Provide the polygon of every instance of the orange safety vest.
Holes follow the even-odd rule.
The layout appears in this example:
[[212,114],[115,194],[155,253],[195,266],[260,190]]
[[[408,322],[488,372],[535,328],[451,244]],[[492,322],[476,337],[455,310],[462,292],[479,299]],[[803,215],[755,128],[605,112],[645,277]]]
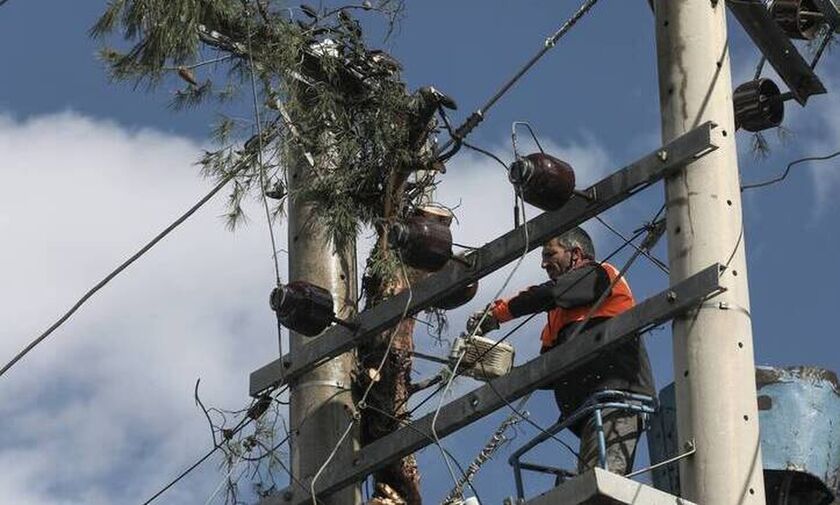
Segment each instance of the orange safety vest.
[[[614,281],[620,273],[613,265],[606,263],[600,264],[606,271],[613,286],[610,294],[606,299],[594,312],[591,317],[594,318],[613,317],[630,309],[636,304],[629,285],[623,276],[618,282]],[[559,332],[568,325],[575,322],[583,321],[589,313],[591,305],[571,309],[555,308],[548,312],[548,320],[542,331],[541,336],[542,347],[546,349],[554,346]]]

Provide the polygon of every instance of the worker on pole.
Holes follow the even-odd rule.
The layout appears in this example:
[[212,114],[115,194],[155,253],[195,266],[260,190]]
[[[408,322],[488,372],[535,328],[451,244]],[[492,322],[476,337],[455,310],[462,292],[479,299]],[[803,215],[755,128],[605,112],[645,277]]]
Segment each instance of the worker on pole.
[[[485,310],[472,314],[467,323],[468,330],[480,335],[499,328],[500,324],[519,317],[540,312],[547,312],[547,322],[541,333],[541,354],[575,338],[582,332],[633,307],[635,302],[629,285],[616,268],[608,263],[595,261],[595,248],[588,234],[578,227],[546,242],[542,249],[542,266],[550,280],[542,284],[529,287],[512,298],[493,301],[485,317]],[[655,391],[650,364],[644,344],[639,335],[631,339],[562,378],[552,386],[562,419],[570,416],[596,392],[615,390],[653,396]],[[632,470],[637,441],[643,429],[641,418],[633,412],[609,408],[602,411],[602,418],[606,449],[606,465],[610,471],[624,475]],[[596,466],[599,461],[598,440],[593,416],[588,416],[569,427],[580,439],[578,471],[582,472]]]

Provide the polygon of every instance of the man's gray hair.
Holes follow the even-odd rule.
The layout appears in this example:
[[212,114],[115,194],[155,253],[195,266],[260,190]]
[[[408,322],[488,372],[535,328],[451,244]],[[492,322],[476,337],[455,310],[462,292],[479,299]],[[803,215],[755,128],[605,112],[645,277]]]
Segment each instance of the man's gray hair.
[[568,250],[578,247],[586,258],[594,260],[595,258],[595,248],[592,240],[588,233],[580,227],[577,227],[554,238],[562,247]]

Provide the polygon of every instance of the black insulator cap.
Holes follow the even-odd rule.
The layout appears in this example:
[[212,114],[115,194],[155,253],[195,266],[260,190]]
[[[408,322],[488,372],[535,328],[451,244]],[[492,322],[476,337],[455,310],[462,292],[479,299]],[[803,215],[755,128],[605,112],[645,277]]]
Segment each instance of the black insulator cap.
[[332,295],[328,290],[304,281],[295,281],[286,285],[275,288],[270,295],[270,306],[277,314],[281,324],[291,330],[307,336],[314,336],[319,334],[334,322],[335,318]]
[[443,267],[452,257],[452,236],[448,225],[435,218],[422,215],[409,217],[405,222],[393,224],[388,231],[388,242],[391,247],[400,251],[401,258],[404,263],[414,268],[427,271],[436,271]]
[[542,153],[533,153],[519,159],[512,163],[509,169],[509,180],[521,190],[523,199],[529,204],[546,211],[551,211],[559,209],[567,203],[573,194],[575,186],[575,175],[571,165],[553,156]]
[[763,78],[746,82],[737,87],[733,93],[733,102],[736,128],[742,128],[747,131],[757,132],[776,127],[782,123],[784,116],[784,103],[778,86],[770,79]]
[[824,16],[813,0],[774,0],[770,13],[775,21],[788,37],[803,40],[810,40],[814,38],[824,22]]

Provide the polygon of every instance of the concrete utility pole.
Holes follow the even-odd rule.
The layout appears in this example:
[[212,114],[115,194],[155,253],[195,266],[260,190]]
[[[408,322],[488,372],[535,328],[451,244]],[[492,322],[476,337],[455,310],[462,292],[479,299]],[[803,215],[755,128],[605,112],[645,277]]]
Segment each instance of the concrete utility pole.
[[694,440],[698,452],[680,462],[682,497],[704,505],[763,505],[765,501],[758,421],[752,337],[732,99],[730,67],[724,0],[656,0],[655,11],[663,142],[668,141],[708,120],[717,123],[719,149],[696,162],[689,171],[681,171],[666,180],[668,246],[672,285],[716,262],[729,266],[720,274],[727,291],[697,311],[674,321],[674,371],[676,386],[679,445]]
[[[352,419],[353,405],[350,374],[354,367],[353,353],[346,353],[327,362],[292,383],[290,395],[290,422],[293,433],[291,449],[292,475],[305,482],[313,477],[328,457]],[[334,298],[336,315],[342,319],[355,313],[357,288],[354,243],[339,253],[323,227],[316,220],[310,203],[291,198],[289,205],[289,280],[305,280],[330,291]],[[352,505],[361,503],[361,488],[357,484],[318,501],[330,505]],[[302,159],[289,172],[289,193],[293,195],[306,177],[314,176],[306,160]],[[356,424],[333,459],[346,461],[359,446],[358,426]],[[292,332],[290,340],[290,353],[293,360],[297,350],[312,338]]]

